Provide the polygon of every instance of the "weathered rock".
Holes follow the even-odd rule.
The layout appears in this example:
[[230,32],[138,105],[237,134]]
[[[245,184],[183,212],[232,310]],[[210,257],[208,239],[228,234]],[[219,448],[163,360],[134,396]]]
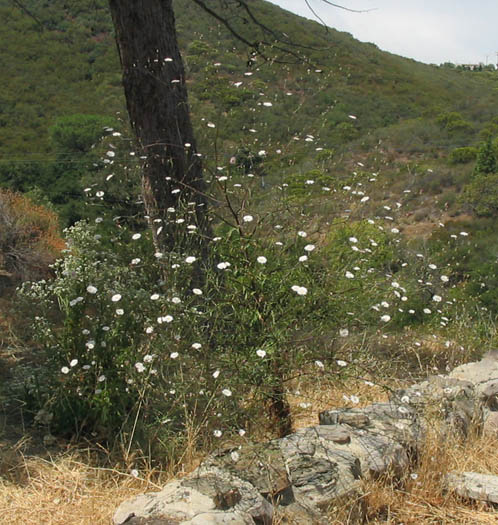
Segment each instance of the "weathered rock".
[[295,433],[280,440],[281,448],[292,485],[294,498],[300,503],[316,511],[329,507],[337,498],[354,497],[358,494],[361,471],[359,460],[347,451],[341,450],[339,445],[348,443],[350,439],[349,432],[344,428],[329,428],[324,431],[322,427],[318,426],[300,430]]
[[483,423],[483,433],[488,435],[492,435],[498,437],[498,412],[490,412],[485,419]]
[[330,410],[324,411],[319,414],[319,421],[321,425],[334,425],[340,422],[345,423],[349,421],[348,427],[356,429],[356,436],[366,436],[361,431],[367,432],[373,436],[383,436],[401,444],[408,449],[416,449],[423,441],[424,434],[416,410],[408,405],[393,403],[375,403],[364,408],[352,409]]
[[203,464],[182,481],[182,486],[191,488],[196,491],[210,498],[213,502],[216,509],[221,510],[232,510],[245,513],[252,517],[254,521],[263,525],[270,525],[273,517],[273,507],[260,493],[251,483],[234,475],[226,470],[215,466],[207,466]]
[[[199,513],[215,509],[215,505],[212,499],[190,488],[183,487],[180,481],[174,481],[167,484],[162,491],[155,493],[141,495],[130,500],[123,502],[114,514],[113,521],[115,525],[121,525],[125,523],[131,523],[131,518],[139,518],[146,520],[158,519],[169,525],[178,524],[186,521],[194,517]],[[143,523],[150,523],[147,521],[141,521]],[[135,520],[136,523],[140,523],[140,521]]]
[[498,350],[494,350],[489,352],[479,361],[465,364],[457,367],[450,373],[448,377],[468,381],[474,385],[479,393],[480,392],[481,386],[487,382],[496,380],[498,377]]
[[467,435],[473,422],[480,418],[480,405],[477,399],[474,385],[470,381],[444,376],[431,376],[426,381],[413,385],[409,388],[396,391],[392,397],[394,401],[401,402],[414,408],[422,419],[427,418],[430,413],[437,415],[446,425],[446,429],[452,432],[456,431],[463,436]]
[[247,483],[215,470],[208,476],[196,476],[186,480],[169,482],[161,492],[142,495],[121,504],[114,515],[113,520],[115,525],[129,524],[158,525],[192,525],[196,524],[211,525],[222,525],[230,523],[232,525],[252,525],[257,522],[266,525],[271,523],[273,510],[271,505],[261,497],[254,487]]
[[225,469],[233,475],[251,483],[259,492],[263,496],[270,501],[278,501],[284,503],[286,499],[294,500],[289,492],[291,485],[278,439],[264,444],[257,444],[231,448],[215,452],[203,461],[202,468],[207,471],[214,467]]
[[472,472],[466,472],[462,473],[451,473],[446,476],[447,485],[449,490],[453,491],[462,497],[480,501],[484,501],[490,503],[498,504],[498,476],[489,475]]

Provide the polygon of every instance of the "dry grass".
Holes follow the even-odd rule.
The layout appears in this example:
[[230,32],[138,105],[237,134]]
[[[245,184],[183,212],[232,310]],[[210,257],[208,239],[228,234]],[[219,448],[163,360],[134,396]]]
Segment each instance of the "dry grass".
[[472,436],[463,441],[453,441],[443,438],[438,430],[432,429],[418,465],[408,473],[403,483],[396,484],[389,480],[380,480],[367,482],[365,487],[368,510],[368,524],[402,524],[406,525],[433,524],[498,524],[498,512],[484,503],[473,503],[465,501],[445,489],[445,474],[452,471],[460,472],[469,471],[492,474],[498,473],[498,455],[496,451],[496,436]]
[[167,479],[154,472],[150,472],[136,478],[131,475],[113,469],[93,468],[80,454],[72,453],[53,460],[47,460],[35,457],[28,458],[18,455],[16,462],[13,457],[7,473],[11,481],[0,480],[0,523],[7,525],[67,525],[71,524],[86,525],[110,524],[113,513],[120,502],[141,493],[159,490]]

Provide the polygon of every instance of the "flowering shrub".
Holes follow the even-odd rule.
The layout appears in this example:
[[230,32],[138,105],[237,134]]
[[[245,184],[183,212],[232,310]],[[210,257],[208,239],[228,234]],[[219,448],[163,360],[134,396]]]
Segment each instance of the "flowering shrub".
[[[100,222],[92,225],[82,222],[66,231],[68,249],[54,266],[55,280],[24,284],[20,294],[38,312],[33,326],[34,334],[46,353],[47,360],[29,386],[36,406],[52,414],[51,425],[56,432],[92,432],[108,440],[119,431],[140,433],[147,429],[164,435],[184,430],[188,420],[213,431],[244,427],[253,410],[261,411],[261,402],[271,407],[283,401],[285,382],[291,371],[320,357],[320,363],[333,359],[321,348],[319,353],[296,342],[296,335],[310,329],[316,333],[325,319],[330,327],[330,297],[319,284],[324,275],[319,257],[314,260],[314,245],[298,235],[279,241],[255,237],[252,225],[254,218],[246,214],[238,227],[233,227],[211,241],[210,259],[204,260],[187,253],[156,254],[147,233],[134,233],[124,228],[110,229]],[[198,263],[204,273],[204,284],[198,288],[190,284]]]

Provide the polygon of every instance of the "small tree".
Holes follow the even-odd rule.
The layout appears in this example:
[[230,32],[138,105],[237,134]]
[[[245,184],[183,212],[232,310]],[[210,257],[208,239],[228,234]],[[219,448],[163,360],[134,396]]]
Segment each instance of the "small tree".
[[493,149],[493,145],[490,137],[481,145],[478,153],[477,160],[474,170],[474,174],[489,174],[497,172],[496,159]]

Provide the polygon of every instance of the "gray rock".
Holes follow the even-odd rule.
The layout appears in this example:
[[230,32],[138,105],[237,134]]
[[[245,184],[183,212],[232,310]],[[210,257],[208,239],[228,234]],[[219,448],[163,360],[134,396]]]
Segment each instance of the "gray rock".
[[472,472],[466,472],[462,473],[451,473],[446,476],[446,480],[448,489],[458,494],[459,496],[479,501],[484,501],[490,503],[498,504],[498,476],[489,475]]
[[452,378],[468,381],[477,387],[481,384],[498,378],[498,350],[493,350],[485,355],[480,361],[465,364],[455,368],[448,376]]
[[[208,466],[203,464],[182,481],[182,486],[190,488],[210,499],[214,504],[215,509],[224,511],[231,510],[241,512],[250,516],[258,523],[262,525],[271,525],[273,517],[273,507],[251,483],[236,476],[224,469],[214,466]],[[213,510],[206,507],[206,511]]]
[[483,425],[483,433],[488,435],[492,435],[498,437],[498,412],[490,412],[485,419]]
[[[182,523],[194,517],[200,513],[216,509],[215,505],[212,499],[193,489],[184,487],[180,481],[174,481],[169,483],[159,492],[142,495],[126,501],[121,504],[116,511],[113,517],[113,524],[118,525],[129,523],[130,518],[140,518],[150,520],[153,518],[162,520],[169,525]],[[148,523],[146,520],[141,523]]]

